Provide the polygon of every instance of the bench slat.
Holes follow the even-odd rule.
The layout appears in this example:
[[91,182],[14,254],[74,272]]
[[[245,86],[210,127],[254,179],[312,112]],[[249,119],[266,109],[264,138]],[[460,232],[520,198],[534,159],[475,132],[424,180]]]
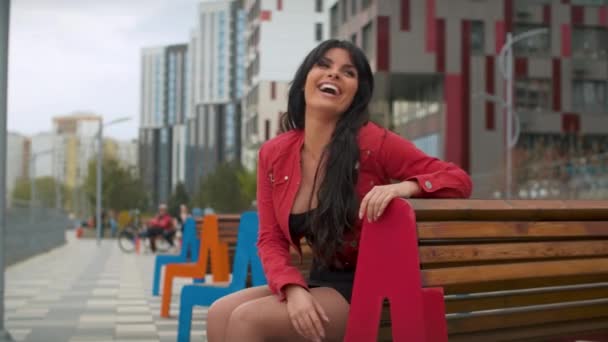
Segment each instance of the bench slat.
[[531,312],[507,314],[500,314],[476,317],[448,320],[448,330],[450,334],[478,331],[481,326],[485,330],[508,328],[519,328],[525,326],[536,325],[551,322],[565,322],[573,320],[608,317],[608,305],[604,304],[593,305],[583,305],[576,307],[567,307],[551,309],[547,309]]
[[[520,327],[516,329],[504,329],[462,334],[450,334],[449,342],[484,342],[491,341],[496,342],[507,341],[530,342],[545,342],[549,340],[563,341],[565,337],[572,337],[574,336],[581,337],[576,340],[593,341],[600,341],[596,334],[600,334],[605,337],[608,332],[608,318],[599,318],[595,319],[587,319],[580,321],[561,322],[554,324],[544,324],[539,326],[525,327]],[[582,330],[590,333],[580,333]]]
[[446,221],[463,220],[472,221],[487,220],[491,221],[499,218],[506,221],[511,220],[547,221],[564,220],[569,221],[608,220],[608,201],[580,200],[518,200],[514,201],[494,200],[421,199],[409,200],[416,212],[416,218],[418,222],[427,221]]
[[555,303],[597,299],[608,298],[608,286],[599,288],[572,290],[558,291],[546,293],[529,293],[499,297],[477,298],[466,298],[466,294],[462,299],[446,300],[446,313],[468,312],[501,308],[535,305],[539,305]]
[[553,242],[523,243],[481,244],[451,245],[453,246],[423,246],[419,248],[420,254],[420,261],[425,267],[437,263],[455,263],[489,261],[506,260],[539,259],[594,256],[608,256],[608,240],[603,241],[575,241]]
[[516,280],[534,278],[555,277],[585,275],[603,274],[608,273],[608,258],[599,258],[597,259],[554,261],[550,261],[523,263],[518,263],[462,267],[457,267],[437,269],[428,269],[422,271],[422,282],[425,287],[440,286],[484,282],[493,282],[507,280]]
[[608,222],[599,221],[581,222],[566,221],[548,222],[526,222],[523,221],[519,222],[419,222],[417,232],[422,244],[424,240],[441,239],[469,239],[492,238],[546,238],[583,237],[587,238],[592,237],[608,237]]

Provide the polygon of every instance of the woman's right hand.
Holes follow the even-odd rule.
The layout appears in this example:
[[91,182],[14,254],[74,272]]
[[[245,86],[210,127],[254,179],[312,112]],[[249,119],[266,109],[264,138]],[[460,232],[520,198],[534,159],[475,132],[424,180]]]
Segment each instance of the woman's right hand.
[[285,291],[287,298],[287,308],[290,320],[296,331],[302,336],[313,341],[320,341],[325,338],[325,330],[321,320],[328,322],[330,321],[322,307],[312,295],[307,290],[300,286],[296,285],[287,285]]

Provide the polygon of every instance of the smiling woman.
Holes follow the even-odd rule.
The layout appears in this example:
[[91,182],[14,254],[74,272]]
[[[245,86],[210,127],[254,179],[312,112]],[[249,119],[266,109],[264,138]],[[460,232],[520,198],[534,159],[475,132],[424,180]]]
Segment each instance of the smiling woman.
[[[327,40],[311,51],[297,70],[289,92],[287,113],[282,117],[281,127],[284,133],[266,142],[259,151],[257,200],[260,220],[259,253],[269,285],[250,288],[225,297],[214,303],[207,314],[207,336],[209,341],[261,341],[265,340],[314,341],[341,341],[345,331],[358,253],[358,246],[363,219],[374,221],[379,218],[390,201],[397,197],[468,197],[471,192],[471,182],[468,175],[455,165],[427,156],[410,142],[383,128],[369,122],[368,106],[373,92],[373,76],[367,59],[359,48],[347,41]],[[314,257],[309,279],[305,279],[296,267],[292,266],[289,250],[290,246],[301,252],[300,245],[302,238],[310,246]]]

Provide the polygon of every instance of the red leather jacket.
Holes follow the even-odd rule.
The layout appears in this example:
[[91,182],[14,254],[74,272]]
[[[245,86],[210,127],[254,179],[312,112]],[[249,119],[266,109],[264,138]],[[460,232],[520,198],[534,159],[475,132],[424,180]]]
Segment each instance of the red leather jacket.
[[[271,291],[279,296],[280,301],[284,299],[283,287],[289,284],[296,284],[307,289],[307,283],[298,269],[291,264],[289,247],[293,246],[301,254],[300,247],[294,245],[290,237],[288,222],[290,214],[301,179],[300,153],[304,140],[304,132],[300,130],[291,130],[264,143],[259,152],[257,176],[257,201],[260,224],[259,240],[257,244],[261,260]],[[374,124],[370,123],[359,129],[358,142],[360,150],[359,173],[356,189],[360,201],[375,185],[389,184],[393,180],[416,180],[423,191],[420,197],[465,198],[470,196],[472,188],[470,177],[461,169],[454,164],[441,161],[427,155],[415,147],[412,143],[396,134]],[[344,246],[337,256],[343,264],[354,266],[358,256],[358,244],[362,222],[358,222],[354,233],[344,237],[345,241]]]

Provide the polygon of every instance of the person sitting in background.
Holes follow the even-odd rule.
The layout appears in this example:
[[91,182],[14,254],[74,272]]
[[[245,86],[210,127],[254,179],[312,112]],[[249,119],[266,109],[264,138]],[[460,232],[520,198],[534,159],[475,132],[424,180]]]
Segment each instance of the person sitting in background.
[[152,252],[156,252],[156,245],[155,241],[157,237],[162,235],[173,248],[174,246],[173,238],[175,234],[175,230],[172,217],[168,214],[167,210],[167,206],[164,204],[160,204],[158,208],[158,213],[155,217],[148,221],[146,231],[142,235],[142,237],[147,237],[150,241],[150,245]]
[[116,213],[114,210],[110,210],[109,213],[108,219],[108,223],[110,227],[111,237],[114,238],[115,238],[117,233],[118,227],[118,223],[116,219]]
[[180,207],[179,215],[175,218],[177,223],[180,227],[180,231],[184,232],[183,231],[183,226],[187,218],[191,216],[189,212],[188,207],[186,204],[181,204]]

